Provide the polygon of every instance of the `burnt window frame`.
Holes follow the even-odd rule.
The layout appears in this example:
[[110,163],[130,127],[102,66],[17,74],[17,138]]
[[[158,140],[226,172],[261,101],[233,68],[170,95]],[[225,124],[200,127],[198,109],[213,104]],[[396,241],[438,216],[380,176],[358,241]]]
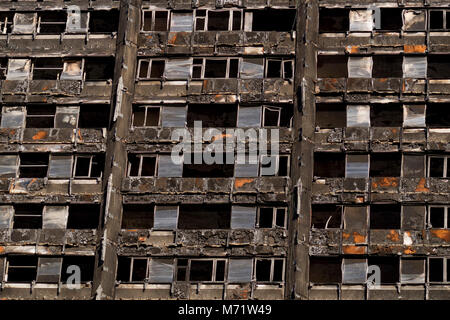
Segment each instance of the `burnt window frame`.
[[[450,284],[450,267],[449,269],[450,261],[450,257],[441,257],[437,256],[435,257],[428,257],[427,261],[426,280],[429,284]],[[442,260],[442,266],[443,272],[442,277],[443,281],[431,281],[430,278],[430,260],[433,260],[431,259],[438,260]]]
[[[139,162],[138,175],[134,176],[130,176],[131,171],[132,167],[132,163],[127,158],[127,177],[138,178],[154,177],[158,177],[158,175],[159,155],[155,154],[135,153],[129,153],[129,155],[134,155],[134,156],[139,158]],[[155,162],[154,173],[152,176],[143,176],[142,173],[143,158],[155,158]]]
[[[209,12],[223,12],[227,11],[230,13],[228,19],[228,26],[227,30],[222,31],[239,31],[243,30],[244,24],[244,10],[232,8],[228,9],[214,9],[200,8],[194,10],[193,19],[193,32],[200,32],[211,31],[208,28]],[[238,30],[233,30],[234,22],[234,18],[235,12],[240,12],[240,25]],[[197,26],[198,20],[204,20],[203,30],[197,30]],[[198,16],[198,11],[205,11],[205,16]],[[215,32],[219,32],[221,31],[213,30]]]
[[[37,167],[42,168],[46,167],[47,169],[45,176],[40,178],[48,178],[50,159],[50,154],[47,152],[35,152],[37,153],[29,152],[25,152],[23,153],[19,153],[18,162],[18,168],[17,172],[16,177],[21,178],[21,168],[30,168]],[[24,165],[23,166],[21,156],[24,154],[46,154],[47,156],[47,164],[45,165],[41,164],[37,164],[33,165],[33,164]]]
[[[294,78],[295,72],[294,68],[295,66],[294,59],[289,57],[266,57],[264,63],[265,68],[264,69],[264,79],[280,79],[291,80]],[[280,61],[281,66],[280,71],[280,77],[270,77],[270,78],[267,76],[268,70],[269,61]],[[291,77],[285,77],[285,64],[290,62],[291,66],[291,73],[292,73]]]
[[[142,58],[138,59],[137,63],[138,63],[136,76],[137,80],[141,81],[144,80],[161,80],[163,79],[167,64],[167,59],[160,57],[162,58]],[[153,61],[163,61],[164,63],[164,68],[163,73],[161,77],[151,77],[151,73]],[[146,77],[142,77],[140,76],[142,65],[144,61],[148,63],[147,75]]]
[[[160,105],[133,105],[133,110],[131,120],[131,127],[134,128],[144,128],[157,127],[161,127],[162,125],[162,121],[161,117],[162,113],[162,106]],[[148,109],[157,109],[159,110],[158,123],[156,126],[150,126],[146,125],[147,121],[148,113]],[[139,110],[140,109],[145,109],[144,112],[144,118],[143,125],[141,126],[137,126],[134,124],[135,120],[135,112]]]
[[[142,9],[141,22],[141,26],[140,31],[143,32],[169,32],[170,30],[170,23],[171,15],[170,10],[168,10],[157,8],[159,9]],[[155,30],[155,20],[156,12],[165,12],[167,13],[166,22],[166,30],[164,31]],[[145,25],[145,17],[150,11],[151,13],[151,26],[150,30],[148,30],[144,29]]]
[[[426,15],[427,20],[426,27],[427,25],[427,30],[431,32],[439,32],[448,31],[450,30],[450,26],[447,26],[447,14],[449,14],[450,16],[450,10],[442,9],[429,9],[431,10],[427,10],[427,17]],[[442,12],[442,17],[443,21],[442,28],[438,29],[431,29],[431,12]]]
[[[99,154],[75,154],[73,155],[72,166],[73,164],[72,177],[74,179],[81,179],[79,180],[88,179],[101,179],[103,176],[103,168],[101,168],[99,177],[92,177],[92,171],[94,159],[96,157],[102,156]],[[79,158],[89,158],[89,169],[88,176],[80,176],[76,175],[77,167],[77,163]],[[97,159],[97,161],[101,162],[101,159]]]
[[[340,230],[344,229],[344,211],[345,205],[342,205],[330,203],[311,203],[310,206],[310,229],[321,230]],[[329,206],[331,205],[335,205],[340,212],[339,215],[340,222],[339,227],[328,227],[329,222],[333,216],[331,214],[329,217],[324,227],[325,228],[321,228],[313,225],[313,215],[314,209],[313,211],[313,206]]]
[[[15,269],[30,269],[34,270],[35,275],[34,276],[34,280],[30,281],[31,282],[25,281],[10,281],[9,278],[9,274],[11,267],[11,264],[10,257],[12,256],[7,256],[6,261],[5,274],[5,278],[6,278],[5,282],[14,283],[29,283],[33,282],[37,280],[37,275],[39,262],[39,258],[37,256],[33,255],[25,255],[27,257],[34,257],[36,260],[36,264],[35,266],[27,265],[21,265],[13,266],[12,268]],[[14,257],[20,257],[25,256],[23,255],[11,255]]]
[[[288,154],[284,154],[272,155],[264,154],[266,155],[260,155],[258,158],[258,176],[261,177],[287,177],[290,175],[291,167],[290,160],[292,155]],[[263,158],[268,158],[274,158],[276,159],[276,163],[275,172],[273,175],[262,175],[262,168],[264,164]],[[281,175],[279,174],[280,168],[280,157],[287,158],[287,162],[286,175]]]
[[[32,80],[45,81],[59,80],[63,72],[64,68],[64,61],[62,58],[54,57],[40,57],[38,58],[33,58],[32,61],[30,71],[30,76]],[[55,79],[35,79],[35,70],[59,70]],[[37,60],[41,60],[42,59],[50,59],[61,60],[61,67],[36,67]]]
[[[0,34],[8,34],[12,32],[12,30],[14,22],[14,12],[0,12],[0,13],[5,15],[4,16],[1,20],[0,18]],[[8,15],[10,15],[11,16],[9,20]]]
[[[174,282],[181,282],[197,284],[202,283],[226,283],[228,276],[228,271],[229,259],[225,258],[177,258],[175,265],[175,271]],[[190,280],[192,261],[212,261],[211,280]],[[223,280],[217,280],[217,261],[224,261],[224,273]],[[178,273],[180,269],[184,269],[184,280],[178,280]],[[180,266],[179,263],[180,260],[187,260],[187,264]]]
[[[286,269],[286,260],[283,258],[274,257],[268,258],[257,257],[254,259],[253,272],[253,277],[255,282],[259,283],[263,283],[267,284],[272,283],[277,283],[279,284],[284,283],[285,279]],[[257,277],[257,269],[258,261],[264,261],[269,261],[271,262],[270,271],[270,279],[268,280],[258,280]],[[282,261],[282,269],[281,280],[277,281],[273,280],[274,277],[275,261]]]
[[[262,206],[257,208],[255,229],[256,228],[263,229],[270,229],[281,228],[286,229],[287,227],[287,207],[282,207],[276,206],[272,207],[266,206]],[[270,227],[260,227],[260,217],[261,209],[272,209],[272,226]],[[278,210],[283,210],[283,214],[284,216],[283,221],[283,226],[277,225],[277,222]]]
[[[443,179],[450,178],[450,177],[447,177],[447,173],[449,173],[450,171],[449,167],[450,163],[450,155],[428,155],[427,158],[427,178],[432,178]],[[443,168],[443,175],[438,177],[432,177],[430,176],[431,170],[431,159],[433,158],[444,159]]]
[[[427,206],[427,229],[450,229],[450,206],[446,205],[431,205]],[[433,227],[431,221],[431,208],[444,208],[444,226],[442,227]],[[449,276],[449,282],[450,280],[450,274]]]
[[[236,79],[240,78],[240,72],[241,58],[237,57],[194,57],[192,61],[191,70],[191,78],[192,80],[215,79]],[[219,77],[213,78],[209,78],[205,77],[206,65],[206,61],[209,60],[226,60],[226,68],[225,77],[217,78]],[[236,77],[230,77],[230,72],[231,60],[237,60],[237,70]],[[200,68],[200,77],[194,77],[194,68]],[[202,60],[202,63],[195,63],[195,60]]]
[[[66,10],[57,10],[55,11],[42,11],[38,12],[37,16],[36,25],[36,32],[39,34],[49,35],[52,34],[58,34],[56,33],[42,33],[40,29],[41,29],[41,25],[63,25],[63,34],[66,30],[67,19],[68,15]],[[42,22],[42,14],[49,13],[56,13],[58,12],[62,12],[60,13],[65,14],[65,17],[63,21],[46,21]]]

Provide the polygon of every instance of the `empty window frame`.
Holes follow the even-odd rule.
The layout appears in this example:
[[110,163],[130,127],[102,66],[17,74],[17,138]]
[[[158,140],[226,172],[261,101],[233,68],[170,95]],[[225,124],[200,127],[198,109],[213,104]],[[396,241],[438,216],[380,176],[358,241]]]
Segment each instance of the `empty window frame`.
[[379,17],[376,10],[375,13],[375,28],[380,30],[387,31],[400,31],[403,25],[403,19],[402,15],[403,11],[401,8],[379,8]]
[[129,154],[128,159],[128,167],[127,176],[132,177],[152,177],[156,176],[157,170],[157,160],[158,156],[154,155],[136,154]]
[[133,106],[133,110],[132,121],[133,127],[152,127],[160,125],[160,121],[161,107],[159,106]]
[[[450,67],[448,62],[450,58],[450,55],[441,55],[431,54],[426,58],[427,65],[425,65],[425,76],[431,79],[446,79],[450,78]],[[450,12],[449,15],[450,17]]]
[[294,63],[293,59],[285,58],[266,58],[266,63],[265,78],[275,78],[292,79],[293,77]]
[[429,10],[429,30],[438,31],[443,31],[450,30],[450,11],[448,10]]
[[349,9],[330,9],[321,7],[319,10],[319,33],[334,32],[347,32],[349,29]]
[[74,155],[74,168],[73,177],[76,178],[86,179],[89,178],[98,178],[102,176],[103,169],[104,165],[104,155],[97,154],[99,155]]
[[84,77],[86,81],[107,81],[112,79],[114,71],[115,61],[114,57],[92,57],[84,59],[84,68],[85,72]]
[[342,275],[341,267],[342,259],[337,257],[317,257],[313,256],[310,258],[309,275],[309,279],[310,283],[315,284],[336,284],[341,283]]
[[173,283],[174,263],[173,259],[156,258],[124,257],[119,257],[118,261],[117,280],[127,283]]
[[317,103],[315,106],[316,110],[315,125],[317,128],[324,129],[329,129],[342,128],[346,127],[346,115],[347,113],[346,109],[346,105],[342,103]]
[[73,266],[80,268],[80,283],[89,283],[93,281],[95,265],[95,256],[75,256],[67,255],[63,257],[62,265],[61,278],[61,282],[67,283],[68,279],[73,273]]
[[275,258],[265,259],[261,258],[257,258],[256,260],[254,273],[257,282],[284,282],[284,259]]
[[181,205],[179,209],[178,228],[183,230],[216,229],[230,229],[231,205],[217,204],[212,205],[204,204],[187,204],[185,205]]
[[450,128],[450,112],[448,112],[449,104],[439,103],[431,103],[426,106],[426,123],[427,127],[438,128]]
[[112,33],[118,31],[119,19],[120,14],[118,9],[114,9],[110,10],[96,10],[89,12],[89,33]]
[[[210,178],[215,177],[226,178],[233,177],[234,170],[237,166],[230,163],[226,163],[225,159],[221,164],[220,161],[210,161],[213,163],[206,163],[204,158],[200,158],[201,155],[197,154],[186,154],[184,159],[190,159],[189,164],[187,160],[183,165],[183,177],[196,178],[205,177],[203,178],[210,177]],[[216,159],[224,159],[231,158],[231,156],[220,153],[215,155],[215,153],[210,155]],[[195,159],[202,159],[202,163],[197,162]]]
[[144,204],[124,204],[122,212],[122,222],[121,229],[149,229],[153,228],[154,222],[154,205]]
[[439,257],[433,258],[430,257],[428,260],[428,281],[431,283],[450,283],[450,258],[443,257]]
[[319,177],[325,177],[332,178],[345,177],[345,154],[338,153],[334,153],[316,152],[314,155],[314,176]]
[[249,23],[251,24],[251,30],[247,31],[266,31],[289,32],[296,29],[295,28],[296,9],[274,9],[270,8],[270,9],[257,10],[246,12],[246,24]]
[[222,78],[238,78],[239,62],[238,58],[193,58],[192,77],[194,79]]
[[450,164],[449,162],[450,156],[429,156],[428,159],[428,168],[427,173],[428,173],[427,177],[440,178],[446,178],[450,177]]
[[36,279],[37,270],[38,262],[38,257],[30,255],[17,256],[7,256],[6,276],[7,282],[26,283],[30,283]]
[[344,78],[348,77],[348,70],[347,66],[348,60],[347,56],[341,55],[317,55],[317,78]]
[[375,55],[371,57],[373,62],[372,73],[372,78],[403,78],[403,57],[400,55]]
[[67,225],[67,229],[97,229],[99,224],[100,212],[100,204],[70,204],[69,207]]
[[212,128],[235,128],[237,119],[237,106],[234,104],[213,104],[215,105],[207,104],[191,104],[188,106],[187,119],[187,127],[194,127],[196,121],[201,121],[202,127],[205,128],[209,127]]
[[195,14],[194,31],[238,31],[242,29],[243,21],[243,15],[241,10],[218,10],[196,9]]
[[11,33],[13,23],[14,13],[12,12],[0,12],[0,34],[6,34]]
[[141,31],[168,31],[169,25],[169,10],[142,10],[142,22],[143,20]]
[[38,58],[34,60],[32,72],[34,80],[58,80],[63,70],[63,61],[59,58]]
[[398,257],[390,256],[381,256],[377,257],[373,256],[368,256],[368,265],[370,266],[374,265],[379,267],[381,274],[380,280],[381,284],[397,284],[400,280],[400,262]]
[[14,204],[14,210],[13,229],[41,229],[43,224],[43,219],[42,215],[43,211],[43,205],[37,204]]
[[20,161],[19,166],[19,178],[43,178],[47,176],[49,155],[46,153],[21,153],[19,156]]
[[261,228],[286,228],[287,218],[287,208],[273,207],[259,207],[257,214],[257,222],[256,227]]
[[450,211],[448,206],[429,206],[428,209],[428,227],[431,228],[435,228],[450,229]]
[[402,155],[399,153],[372,153],[370,156],[370,177],[400,177],[401,173],[401,167]]
[[60,34],[64,32],[66,28],[67,15],[65,11],[44,11],[38,13],[37,26],[37,32],[43,34]]
[[26,111],[26,123],[25,128],[54,128],[55,109],[56,110],[55,106],[49,105],[37,105],[35,106],[27,106]]
[[0,58],[0,80],[4,80],[6,79],[8,63],[8,59],[6,58]]
[[226,273],[227,259],[177,259],[176,277],[176,281],[182,281],[180,282],[188,281],[192,283],[201,282],[221,282],[225,281],[226,277]]
[[165,66],[166,62],[164,59],[139,59],[138,64],[138,78],[142,80],[143,79],[161,79],[164,75]]
[[403,123],[403,108],[401,104],[389,103],[384,104],[375,104],[371,105],[370,112],[370,125],[373,127],[401,127]]
[[293,110],[292,105],[286,105],[282,106],[263,106],[263,127],[291,127],[292,123]]
[[342,220],[343,206],[336,205],[330,204],[311,204],[311,228],[318,229],[330,229],[341,228],[342,224]]
[[369,208],[370,208],[370,229],[401,229],[401,206],[397,204],[371,204]]
[[290,156],[287,155],[269,156],[262,155],[260,161],[261,165],[260,176],[288,176],[290,171]]

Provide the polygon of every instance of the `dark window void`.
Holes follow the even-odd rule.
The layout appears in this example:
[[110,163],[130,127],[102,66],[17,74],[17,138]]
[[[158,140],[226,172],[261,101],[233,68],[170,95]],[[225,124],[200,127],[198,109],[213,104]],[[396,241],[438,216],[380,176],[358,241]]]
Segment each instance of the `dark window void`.
[[443,157],[430,157],[429,160],[429,177],[433,177],[437,178],[448,177],[450,176],[450,167],[447,160],[447,173],[445,173],[445,165],[446,159]]
[[129,282],[130,275],[131,259],[132,258],[120,256],[118,258],[117,273],[116,280],[123,282]]
[[427,74],[428,78],[435,79],[441,79],[450,78],[450,55],[429,55],[427,61]]
[[371,58],[373,59],[372,78],[403,78],[403,71],[402,67],[403,61],[403,57],[399,55],[375,55]]
[[110,105],[104,104],[97,104],[95,105],[81,105],[80,108],[78,126],[80,128],[98,129],[103,128],[108,128],[110,109]]
[[316,229],[335,228],[340,228],[341,226],[342,211],[342,207],[340,206],[328,204],[316,204],[312,206],[311,219],[311,227]]
[[318,55],[317,60],[317,78],[341,78],[348,77],[347,64],[347,57],[342,55]]
[[39,204],[15,204],[14,207],[14,218],[13,229],[42,229],[42,216],[43,206]]
[[341,259],[334,257],[310,257],[309,278],[309,282],[317,284],[321,284],[340,283],[342,278],[341,269]]
[[[201,178],[208,177],[233,177],[234,171],[234,164],[203,164],[205,163],[199,164],[188,164],[184,163],[183,168],[183,177],[187,177],[192,178],[197,177]],[[192,154],[191,159],[193,163],[194,157]],[[225,163],[226,158],[224,154],[223,158]],[[211,156],[214,157],[214,155]]]
[[368,257],[368,265],[370,266],[374,265],[380,267],[381,277],[381,284],[396,284],[399,280],[399,259],[396,257]]
[[190,281],[211,281],[213,272],[213,261],[211,260],[192,260],[191,263],[189,278]]
[[64,256],[62,264],[61,277],[62,283],[66,283],[69,277],[74,273],[69,266],[76,266],[80,268],[80,273],[81,279],[80,279],[82,283],[93,281],[94,272],[95,264],[95,256]]
[[253,18],[252,31],[277,31],[279,32],[295,30],[295,24],[296,10],[294,9],[276,10],[278,9],[266,9],[264,10],[257,10],[253,11]]
[[206,104],[200,105],[188,105],[187,122],[187,127],[194,127],[194,121],[202,121],[202,127],[236,127],[237,113],[237,105]]
[[319,32],[345,32],[349,30],[349,10],[345,9],[332,9],[320,8],[319,15]]
[[36,276],[38,257],[36,256],[8,256],[8,282],[31,282],[36,280]]
[[263,119],[263,126],[266,127],[274,126],[281,127],[291,127],[291,120],[293,116],[293,105],[283,105],[281,106],[268,106],[263,108],[264,112]]
[[370,229],[400,229],[401,223],[401,206],[396,204],[370,204]]
[[381,8],[380,11],[380,28],[381,30],[392,31],[400,31],[403,25],[402,12],[404,10],[397,8]]
[[54,128],[54,120],[55,110],[56,110],[55,106],[47,105],[38,105],[34,106],[27,106],[26,128]]
[[33,76],[33,80],[58,80],[58,75],[62,72],[63,66],[62,59],[58,58],[39,58],[34,61]]
[[346,105],[338,103],[339,104],[329,103],[321,103],[316,105],[316,122],[315,126],[320,128],[327,129],[341,128],[346,127]]
[[370,117],[371,127],[401,127],[403,124],[403,108],[401,104],[392,104],[375,104],[371,106]]
[[95,155],[85,155],[87,156],[80,155],[76,156],[75,173],[74,177],[81,178],[96,178],[101,177],[105,164],[105,154],[97,154]]
[[[429,210],[431,228],[445,228],[445,219],[446,211],[444,207],[430,207]],[[450,216],[447,218],[450,219]]]
[[401,154],[397,153],[376,153],[370,155],[370,177],[399,177],[401,170]]
[[337,153],[314,153],[314,176],[319,177],[331,177],[329,178],[338,177],[345,177],[345,154]]
[[114,68],[114,57],[103,57],[101,58],[87,58],[85,61],[86,80],[88,81],[105,80],[109,80],[113,78]]
[[24,153],[20,155],[20,167],[19,178],[42,178],[47,176],[48,162],[48,154],[44,153]]
[[[444,26],[444,12],[442,11],[436,11],[432,10],[431,12],[430,10],[430,29],[433,30],[441,30],[445,29]],[[450,25],[448,24],[447,24],[448,26]]]
[[286,208],[261,207],[259,210],[259,214],[258,227],[261,228],[285,227],[285,222]]
[[[429,281],[432,282],[443,282],[444,280],[444,260],[441,258],[430,258],[429,261]],[[447,261],[448,264],[450,261]]]
[[446,127],[450,127],[450,113],[449,111],[450,105],[446,104],[428,104],[426,108],[426,123],[427,127],[441,128]]
[[119,10],[114,9],[109,11],[100,10],[92,11],[90,12],[89,25],[89,32],[94,33],[105,33],[116,32],[118,31],[119,17]]
[[204,78],[224,78],[226,77],[227,65],[227,60],[225,59],[221,60],[217,59],[206,59],[205,62]]
[[144,177],[148,177],[155,176],[156,172],[156,156],[142,156],[134,154],[129,154],[128,158],[129,168],[129,177],[137,177],[141,176]]
[[122,229],[149,229],[153,228],[154,218],[154,205],[146,204],[123,204],[122,223]]
[[178,222],[178,229],[229,229],[230,225],[231,207],[228,205],[206,205],[202,204],[200,205],[184,205],[180,206]]
[[208,11],[208,30],[211,31],[228,31],[229,27],[229,19],[230,11],[226,10],[228,11]]
[[100,204],[71,204],[69,207],[69,212],[67,225],[67,229],[97,229],[99,223],[100,211]]
[[60,34],[64,32],[66,28],[67,14],[65,11],[45,11],[39,13],[40,24],[39,25],[39,33],[44,34]]

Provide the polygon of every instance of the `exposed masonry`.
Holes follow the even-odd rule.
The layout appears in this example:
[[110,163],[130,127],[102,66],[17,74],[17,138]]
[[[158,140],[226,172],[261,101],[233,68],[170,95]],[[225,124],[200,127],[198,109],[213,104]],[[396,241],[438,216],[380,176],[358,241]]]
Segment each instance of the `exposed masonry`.
[[[341,3],[319,1],[257,0],[142,1],[138,0],[30,1],[0,1],[0,86],[1,90],[0,151],[0,298],[12,299],[450,299],[450,211],[448,178],[450,174],[448,96],[448,33],[450,14],[443,3],[384,3],[376,7],[371,2]],[[279,156],[273,158],[275,172],[265,176],[263,156],[254,165],[226,164],[173,164],[169,156],[176,143],[171,137],[174,130],[185,126],[192,134],[195,121],[202,121],[203,130],[219,127],[223,139],[232,128],[279,129]],[[368,270],[375,265],[381,269],[381,287],[372,290],[366,283]],[[81,287],[74,289],[68,285],[70,266],[81,267]]]

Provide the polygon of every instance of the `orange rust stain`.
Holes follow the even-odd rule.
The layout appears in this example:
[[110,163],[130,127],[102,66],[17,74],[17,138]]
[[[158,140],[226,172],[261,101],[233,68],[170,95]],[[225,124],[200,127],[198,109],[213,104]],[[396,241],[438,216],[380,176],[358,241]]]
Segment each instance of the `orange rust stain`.
[[348,53],[355,54],[353,53],[358,53],[359,51],[359,47],[357,46],[347,46],[346,48]]
[[16,132],[16,130],[11,130],[10,133],[12,135],[14,135]]
[[136,232],[139,230],[135,229],[126,229],[127,232]]
[[174,44],[176,40],[177,36],[175,33],[172,37],[172,38],[169,39],[168,43],[170,44]]
[[254,179],[248,178],[237,178],[235,181],[235,186],[236,188],[240,188],[244,185],[250,183],[254,181]]
[[36,133],[32,138],[34,140],[38,140],[43,139],[47,137],[47,132],[43,131],[40,131]]
[[212,138],[212,141],[221,140],[223,140],[225,138],[231,138],[234,136],[231,134],[222,133],[222,134],[217,135]]
[[447,242],[450,242],[450,230],[445,230],[437,229],[435,230],[431,230],[431,232],[434,236],[443,240]]
[[48,87],[46,86],[41,89],[44,91],[48,90]]
[[399,241],[399,234],[398,232],[394,230],[390,230],[389,234],[385,237],[388,239],[392,241],[397,242]]
[[364,197],[356,197],[356,203],[363,203],[364,201]]
[[151,35],[147,35],[146,37],[147,39],[151,39],[154,37]]
[[382,83],[387,82],[388,79],[386,78],[380,78],[376,80],[380,81],[378,82],[384,82]]
[[395,128],[394,128],[390,131],[392,131],[392,133],[396,134],[397,133],[397,129]]
[[137,239],[141,242],[144,242],[146,239],[146,237],[142,236],[141,236]]
[[360,246],[353,246],[349,245],[351,246],[344,246],[343,249],[343,253],[346,254],[365,254],[366,252],[366,247]]
[[392,186],[393,187],[397,187],[398,185],[398,178],[392,177],[383,177],[383,178],[375,180],[372,181],[372,187],[376,189],[376,188],[381,187],[388,187]]
[[425,45],[404,45],[404,52],[407,53],[425,53],[427,48],[427,46]]
[[0,253],[3,253],[5,250],[6,249],[2,246],[0,246]]
[[347,240],[348,238],[349,240],[350,234],[348,233],[343,232],[343,239]]
[[425,187],[425,182],[426,182],[425,178],[421,178],[418,185],[417,186],[415,190],[417,192],[427,192],[427,193],[429,192],[429,188]]
[[415,254],[416,252],[416,250],[411,248],[412,247],[409,247],[405,249],[404,252],[404,253],[409,255],[411,254]]
[[354,242],[357,243],[364,243],[365,241],[365,236],[363,235],[361,235],[356,232],[353,233]]
[[83,139],[81,134],[81,130],[77,130],[78,138],[81,142]]

